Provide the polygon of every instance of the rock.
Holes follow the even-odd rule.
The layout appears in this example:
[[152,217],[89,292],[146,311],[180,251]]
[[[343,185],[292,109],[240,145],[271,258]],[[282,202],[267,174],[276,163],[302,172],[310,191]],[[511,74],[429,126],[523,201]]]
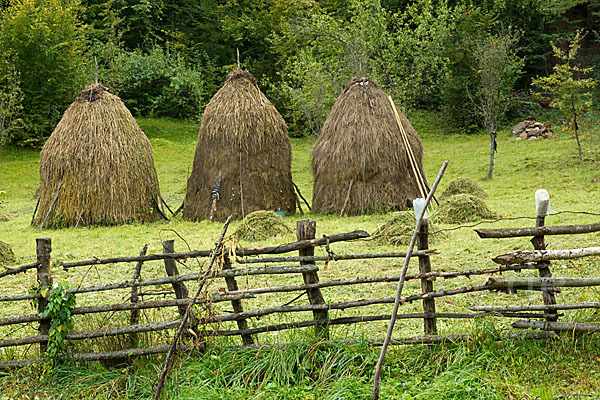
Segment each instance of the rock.
[[528,136],[526,132],[523,131],[518,137],[523,140],[523,139],[527,139]]
[[538,137],[536,136],[532,136],[528,138],[529,141],[538,140]]
[[512,128],[511,133],[516,136],[520,134],[522,132],[528,127],[529,123],[530,122],[526,120],[519,123],[514,127]]
[[8,244],[4,242],[0,241],[0,265],[6,265],[12,263],[14,263],[16,260],[14,253],[11,246]]
[[526,129],[527,136],[532,137],[530,136],[535,136],[535,137],[539,136],[542,131],[541,129],[536,127],[537,128],[530,128]]

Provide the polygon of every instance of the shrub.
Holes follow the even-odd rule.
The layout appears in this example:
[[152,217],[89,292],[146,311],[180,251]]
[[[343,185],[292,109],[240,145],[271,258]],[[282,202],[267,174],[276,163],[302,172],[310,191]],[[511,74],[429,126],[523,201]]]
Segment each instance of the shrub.
[[[74,0],[17,0],[2,12],[0,30],[0,81],[8,81],[13,73],[19,77],[19,90],[22,94],[22,109],[16,112],[21,115],[25,125],[24,129],[11,130],[6,139],[11,142],[22,145],[40,145],[53,130],[61,115],[83,84],[84,72],[84,64],[82,56],[83,30],[80,25],[77,15],[79,4]],[[11,92],[3,89],[3,98]],[[18,96],[14,90],[12,96]]]
[[114,92],[120,96],[134,113],[141,115],[163,116],[179,118],[191,118],[199,116],[204,96],[204,81],[200,71],[191,67],[182,56],[161,47],[154,47],[148,54],[140,50],[119,52],[115,58],[109,62],[108,70],[103,73],[103,82]]

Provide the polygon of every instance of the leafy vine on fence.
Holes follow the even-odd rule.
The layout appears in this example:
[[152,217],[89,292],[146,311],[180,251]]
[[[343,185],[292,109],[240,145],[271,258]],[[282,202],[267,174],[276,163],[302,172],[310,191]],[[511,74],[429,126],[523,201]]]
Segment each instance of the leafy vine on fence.
[[50,317],[51,323],[48,334],[49,336],[46,353],[46,362],[44,368],[45,372],[51,370],[61,356],[67,352],[67,344],[66,339],[68,332],[73,329],[73,318],[72,311],[76,303],[76,299],[75,294],[67,291],[67,285],[55,283],[52,289],[46,288],[33,287],[30,292],[38,293],[47,298],[47,303],[43,313],[39,316],[43,318]]

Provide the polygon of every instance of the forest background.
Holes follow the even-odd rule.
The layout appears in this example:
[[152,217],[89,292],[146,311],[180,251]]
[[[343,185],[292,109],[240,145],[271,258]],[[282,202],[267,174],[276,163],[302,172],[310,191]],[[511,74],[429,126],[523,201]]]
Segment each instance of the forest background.
[[[600,65],[600,0],[394,0],[0,0],[0,142],[35,147],[41,146],[79,90],[94,81],[94,57],[98,60],[99,81],[122,98],[135,115],[200,120],[203,109],[238,61],[258,78],[260,87],[281,112],[289,127],[291,136],[317,135],[337,96],[353,77],[368,76],[385,89],[410,117],[411,110],[424,109],[439,111],[441,132],[476,132],[485,125],[477,106],[483,94],[482,71],[486,66],[500,70],[501,90],[511,96],[504,118],[513,119],[534,115],[545,103],[532,95],[534,78],[548,76],[557,60],[553,57],[552,44],[565,48],[579,29],[584,35],[576,61],[584,66]],[[500,43],[506,44],[496,67],[482,54]],[[600,68],[595,68],[591,75],[597,82]],[[598,98],[598,88],[591,94]]]

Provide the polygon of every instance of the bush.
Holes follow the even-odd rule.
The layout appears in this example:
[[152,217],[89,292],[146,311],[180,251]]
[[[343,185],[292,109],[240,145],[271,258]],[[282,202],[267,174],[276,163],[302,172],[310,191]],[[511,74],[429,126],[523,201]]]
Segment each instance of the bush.
[[115,58],[109,62],[108,70],[103,72],[103,81],[111,90],[119,95],[133,112],[140,115],[162,116],[180,118],[192,118],[199,117],[204,97],[204,80],[200,71],[191,67],[182,56],[161,47],[156,47],[146,54],[140,50],[119,52]]
[[[22,145],[40,145],[50,134],[66,108],[83,84],[84,73],[83,50],[81,43],[84,43],[83,30],[80,25],[77,15],[79,4],[74,0],[18,0],[2,11],[0,30],[0,83],[11,79],[11,74],[17,74],[19,81],[18,89],[22,94],[22,110],[17,111],[25,125],[24,129],[12,130],[5,138],[10,142]],[[3,99],[11,90],[3,89]],[[16,96],[14,90],[10,96]]]

